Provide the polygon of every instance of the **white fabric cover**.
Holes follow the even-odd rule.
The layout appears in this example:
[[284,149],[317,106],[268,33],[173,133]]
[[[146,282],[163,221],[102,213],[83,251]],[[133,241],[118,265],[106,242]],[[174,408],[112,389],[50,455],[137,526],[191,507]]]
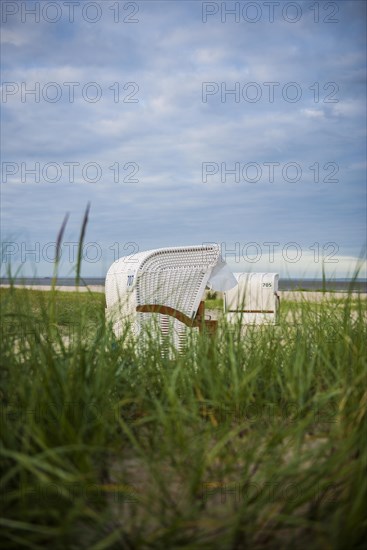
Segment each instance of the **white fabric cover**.
[[219,291],[222,292],[230,290],[238,284],[238,282],[236,278],[226,263],[222,259],[213,269],[209,278],[207,285],[211,290]]

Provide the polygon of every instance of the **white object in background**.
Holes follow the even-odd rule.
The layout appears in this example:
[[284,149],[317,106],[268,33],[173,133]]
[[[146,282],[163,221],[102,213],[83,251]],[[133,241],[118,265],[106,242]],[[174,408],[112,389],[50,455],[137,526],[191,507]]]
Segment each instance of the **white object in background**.
[[279,275],[275,273],[234,273],[238,282],[237,286],[225,292],[224,303],[224,311],[229,321],[234,323],[239,322],[245,325],[250,324],[275,324],[278,319],[279,302],[278,287]]
[[207,284],[211,291],[212,290],[223,292],[237,286],[237,280],[232,272],[228,266],[225,261],[219,261],[217,265],[213,269]]
[[106,316],[111,322],[116,335],[120,337],[127,320],[136,336],[153,318],[158,320],[161,334],[167,335],[173,326],[174,344],[179,350],[184,342],[186,326],[181,321],[166,314],[135,311],[137,306],[152,305],[166,306],[181,312],[191,319],[195,318],[201,301],[204,300],[204,295],[207,284],[215,291],[237,285],[237,281],[220,257],[220,245],[197,245],[199,246],[176,247],[151,250],[120,258],[112,264],[107,274],[105,286],[106,298]]

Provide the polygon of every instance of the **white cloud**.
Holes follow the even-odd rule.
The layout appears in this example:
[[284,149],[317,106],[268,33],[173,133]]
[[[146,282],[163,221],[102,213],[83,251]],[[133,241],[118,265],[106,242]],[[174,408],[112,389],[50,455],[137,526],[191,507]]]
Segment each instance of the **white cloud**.
[[325,114],[323,110],[319,109],[301,109],[301,113],[305,115],[307,118],[316,119],[320,119],[325,118]]
[[18,47],[22,46],[27,43],[27,37],[22,33],[20,29],[18,31],[14,29],[3,27],[0,36],[0,40],[2,44],[9,44]]

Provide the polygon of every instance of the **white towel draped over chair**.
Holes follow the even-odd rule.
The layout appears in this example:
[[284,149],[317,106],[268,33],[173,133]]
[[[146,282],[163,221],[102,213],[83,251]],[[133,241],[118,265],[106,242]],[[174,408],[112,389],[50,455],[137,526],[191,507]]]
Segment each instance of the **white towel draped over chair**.
[[229,290],[238,285],[237,280],[226,263],[221,260],[217,264],[213,269],[207,284],[208,287],[212,290],[223,292]]

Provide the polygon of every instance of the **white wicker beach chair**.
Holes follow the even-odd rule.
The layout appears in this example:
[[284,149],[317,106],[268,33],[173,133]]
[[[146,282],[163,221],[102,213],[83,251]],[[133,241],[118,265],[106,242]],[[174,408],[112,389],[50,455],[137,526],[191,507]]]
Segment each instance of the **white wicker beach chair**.
[[221,258],[219,245],[200,245],[195,246],[155,249],[120,258],[112,264],[107,274],[105,287],[106,297],[106,315],[111,322],[116,335],[120,336],[127,321],[135,335],[139,335],[143,328],[156,318],[162,335],[168,335],[173,327],[174,343],[176,348],[181,349],[184,341],[186,327],[201,328],[206,327],[210,332],[216,329],[216,321],[204,321],[203,297],[207,286],[214,290],[225,291],[237,285],[237,281],[225,262]]
[[279,275],[275,273],[234,273],[239,285],[225,292],[224,299],[224,311],[229,321],[234,323],[239,322],[244,325],[255,324],[276,324],[278,319],[279,305],[278,287]]

